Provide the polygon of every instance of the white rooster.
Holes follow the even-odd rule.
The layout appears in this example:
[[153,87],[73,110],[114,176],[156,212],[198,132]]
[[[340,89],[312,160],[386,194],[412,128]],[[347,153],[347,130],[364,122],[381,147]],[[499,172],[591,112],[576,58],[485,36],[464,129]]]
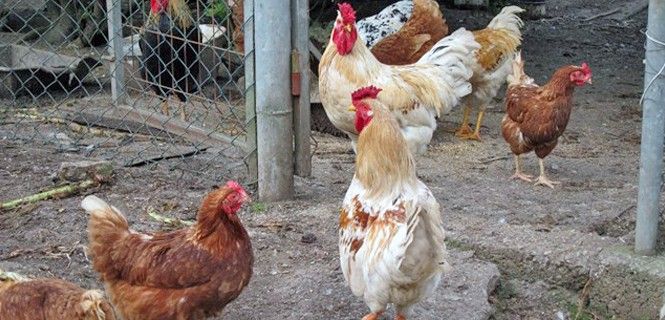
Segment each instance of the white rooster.
[[390,109],[397,119],[401,130],[412,152],[420,154],[425,152],[436,127],[436,117],[449,111],[459,102],[460,98],[470,93],[472,89],[469,80],[473,73],[471,67],[475,61],[473,53],[479,46],[471,32],[464,29],[460,29],[441,40],[417,62],[411,65],[391,66],[380,63],[362,41],[358,41],[358,34],[355,24],[355,12],[349,3],[341,3],[330,41],[319,64],[319,89],[322,103],[328,117],[335,126],[350,137],[355,148],[358,133],[354,126],[354,116],[347,111],[351,92],[358,88],[372,84],[379,86],[383,89],[380,99]]
[[390,302],[395,306],[397,314],[395,319],[404,320],[411,312],[413,305],[430,295],[436,288],[447,266],[443,227],[438,204],[428,187],[417,178],[414,161],[397,121],[377,96],[380,89],[373,87],[364,87],[353,93],[352,103],[355,114],[355,126],[360,133],[357,146],[356,171],[345,197],[339,220],[339,244],[341,269],[348,284],[355,295],[363,298],[371,311],[363,320],[377,320]]

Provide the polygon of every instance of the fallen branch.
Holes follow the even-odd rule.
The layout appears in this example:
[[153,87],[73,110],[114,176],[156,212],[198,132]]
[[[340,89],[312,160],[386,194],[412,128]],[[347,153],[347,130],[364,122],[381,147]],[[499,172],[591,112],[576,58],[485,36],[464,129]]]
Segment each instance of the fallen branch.
[[168,225],[173,227],[190,226],[194,224],[194,221],[187,220],[183,220],[176,218],[169,218],[159,214],[152,208],[148,208],[147,213],[150,217],[160,222]]
[[64,185],[45,191],[25,197],[5,202],[0,204],[0,210],[7,210],[15,208],[24,204],[29,204],[53,198],[63,198],[80,192],[92,187],[98,186],[102,183],[110,180],[114,169],[109,165],[108,165],[95,168],[87,172],[88,179],[77,182]]
[[611,10],[592,16],[582,20],[583,22],[587,22],[599,18],[611,15],[620,11],[620,8],[616,8]]
[[5,202],[0,205],[0,210],[5,210],[12,209],[24,204],[34,203],[53,198],[61,198],[69,196],[94,186],[97,186],[102,182],[96,179],[87,179],[75,184],[69,184],[45,191],[36,194],[21,198]]

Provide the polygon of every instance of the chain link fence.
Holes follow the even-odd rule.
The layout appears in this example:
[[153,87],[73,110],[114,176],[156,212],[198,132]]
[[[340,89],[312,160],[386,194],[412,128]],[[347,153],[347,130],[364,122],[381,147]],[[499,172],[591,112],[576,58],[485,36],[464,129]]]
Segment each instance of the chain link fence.
[[138,166],[158,163],[215,182],[231,178],[250,183],[256,181],[247,169],[255,159],[255,135],[253,98],[247,99],[247,91],[253,95],[253,83],[245,83],[245,58],[243,42],[243,21],[253,19],[243,15],[243,0],[20,0],[0,2],[0,137],[36,146],[53,143],[59,151],[112,160],[126,166]]

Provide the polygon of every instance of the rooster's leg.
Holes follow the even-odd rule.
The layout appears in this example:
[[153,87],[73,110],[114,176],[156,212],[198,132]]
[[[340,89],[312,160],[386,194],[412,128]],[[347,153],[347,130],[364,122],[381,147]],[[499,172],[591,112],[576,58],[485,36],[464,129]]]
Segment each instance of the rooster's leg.
[[525,174],[521,171],[521,159],[520,155],[515,155],[515,172],[511,179],[520,179],[528,182],[532,182],[532,180],[533,176]]
[[466,139],[479,141],[481,140],[480,135],[480,130],[485,112],[483,107],[478,113],[476,124],[474,132],[465,137]]
[[363,320],[378,320],[382,314],[383,312],[384,311],[381,311],[377,312],[373,312],[369,314],[368,314],[361,319]]
[[463,119],[461,123],[460,127],[456,132],[456,136],[462,138],[464,138],[468,136],[472,131],[469,125],[468,124],[469,117],[471,112],[471,108],[472,107],[467,104],[465,104],[463,112]]
[[168,98],[162,100],[161,106],[162,112],[164,115],[169,116],[169,111]]
[[544,161],[543,159],[539,159],[540,170],[540,174],[535,183],[535,185],[543,185],[549,187],[553,189],[555,184],[560,184],[560,182],[549,180],[549,178],[547,178],[545,174]]

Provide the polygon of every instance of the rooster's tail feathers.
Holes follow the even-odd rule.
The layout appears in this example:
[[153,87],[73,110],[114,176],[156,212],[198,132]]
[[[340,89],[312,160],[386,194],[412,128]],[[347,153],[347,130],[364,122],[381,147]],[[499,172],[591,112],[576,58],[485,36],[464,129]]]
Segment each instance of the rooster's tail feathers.
[[458,103],[459,99],[471,93],[472,87],[469,81],[473,74],[473,66],[475,62],[475,51],[479,49],[480,45],[474,39],[473,33],[463,28],[461,28],[441,40],[434,45],[432,49],[428,52],[419,60],[418,64],[433,64],[438,66],[435,76],[438,81],[440,89],[438,92],[440,104],[435,104],[438,115],[447,113]]
[[488,28],[493,29],[508,29],[513,33],[521,37],[521,33],[520,29],[523,25],[523,21],[517,14],[524,12],[525,10],[517,6],[507,6],[502,9],[500,13],[494,17],[488,25]]

